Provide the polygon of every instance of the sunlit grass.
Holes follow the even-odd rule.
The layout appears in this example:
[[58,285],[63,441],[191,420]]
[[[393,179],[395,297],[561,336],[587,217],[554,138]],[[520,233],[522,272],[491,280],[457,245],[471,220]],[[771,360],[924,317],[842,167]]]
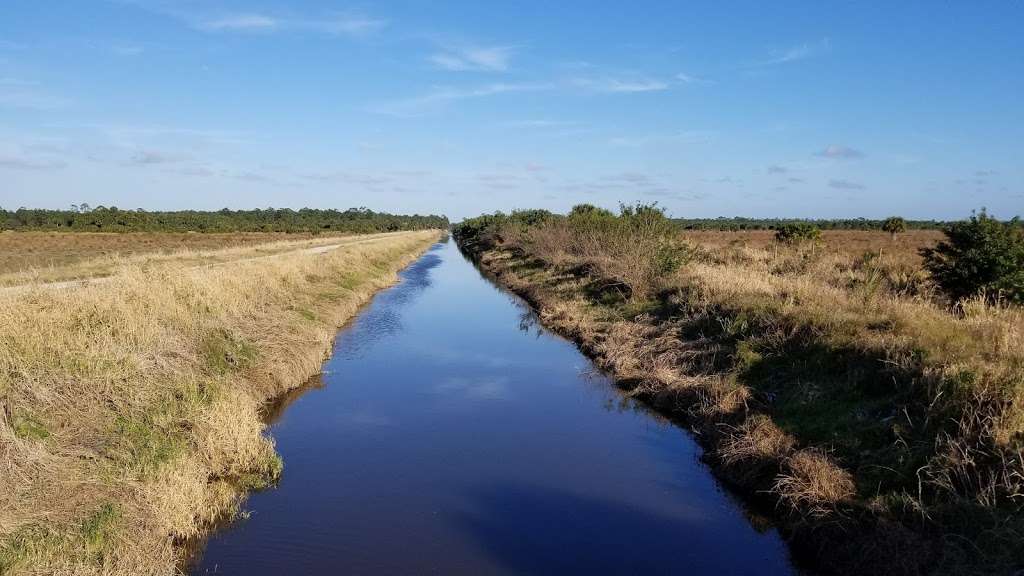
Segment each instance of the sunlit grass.
[[368,237],[328,252],[253,259],[249,248],[228,249],[235,258],[223,265],[196,267],[189,257],[121,262],[106,282],[68,287],[33,286],[0,292],[0,537],[0,572],[14,574],[171,574],[180,552],[173,542],[197,536],[213,520],[236,505],[241,491],[272,483],[283,467],[264,431],[258,410],[265,401],[301,384],[320,367],[336,329],[377,290],[393,281],[397,270],[429,246],[440,232],[428,231]]

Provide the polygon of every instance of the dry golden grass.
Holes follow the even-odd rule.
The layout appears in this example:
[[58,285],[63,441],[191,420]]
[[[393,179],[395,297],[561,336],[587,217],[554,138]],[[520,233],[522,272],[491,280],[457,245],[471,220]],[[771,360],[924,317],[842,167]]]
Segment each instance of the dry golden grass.
[[818,449],[811,448],[799,451],[785,459],[785,470],[777,479],[772,489],[797,512],[819,515],[827,515],[843,502],[851,500],[855,494],[855,486],[851,474],[837,466],[825,453]]
[[233,247],[252,246],[274,242],[306,240],[327,237],[305,233],[186,233],[164,232],[112,233],[88,232],[24,232],[9,231],[0,233],[0,275],[32,268],[61,266],[105,256],[129,257],[145,254],[170,254],[184,250],[197,251],[207,251]]
[[185,265],[197,266],[274,254],[294,250],[361,240],[378,235],[323,235],[268,233],[205,234],[171,233],[78,233],[0,232],[0,287],[38,282],[65,281],[106,276],[125,266],[146,266],[173,262]]
[[[940,230],[912,230],[892,236],[886,232],[866,230],[824,230],[821,235],[821,250],[859,259],[865,253],[880,253],[901,262],[918,265],[921,260],[919,249],[927,247],[932,247],[944,237]],[[701,246],[713,251],[728,248],[751,248],[772,249],[776,246],[774,230],[726,231],[683,231],[682,237],[693,244]]]
[[730,465],[742,464],[747,465],[761,461],[775,462],[783,460],[792,452],[796,444],[796,440],[779,429],[770,418],[762,414],[753,414],[738,426],[732,427],[723,440],[718,450],[719,455],[723,461]]
[[0,293],[0,511],[0,574],[170,574],[180,559],[176,542],[197,536],[216,517],[231,510],[243,490],[274,480],[281,465],[258,417],[259,406],[317,373],[337,327],[377,290],[393,281],[395,272],[438,238],[438,231],[394,234],[323,253],[238,261],[223,266],[194,268],[171,260],[158,265],[121,267],[107,282],[66,288],[38,287]]

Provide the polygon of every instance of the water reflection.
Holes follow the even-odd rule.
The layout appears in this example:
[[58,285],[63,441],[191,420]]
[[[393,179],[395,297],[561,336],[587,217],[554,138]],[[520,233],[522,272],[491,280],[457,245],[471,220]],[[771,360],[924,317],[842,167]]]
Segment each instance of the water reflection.
[[537,338],[545,334],[546,332],[535,312],[526,305],[517,299],[513,299],[513,304],[517,306],[521,311],[519,318],[519,330],[527,334],[534,333]]
[[436,254],[445,244],[437,243],[424,255],[399,273],[400,283],[375,297],[375,304],[359,315],[352,326],[340,335],[335,347],[335,353],[348,358],[356,358],[366,350],[388,336],[402,330],[401,312],[403,307],[411,303],[417,295],[430,287],[431,283],[430,271],[440,265],[443,260]]
[[[557,488],[525,484],[497,483],[476,488],[472,495],[475,505],[472,510],[456,516],[455,523],[492,558],[497,560],[507,573],[535,575],[592,574],[750,574],[722,559],[738,555],[712,531],[702,530],[703,518],[697,511],[689,518],[624,503],[620,499],[594,496]],[[542,517],[546,522],[535,522]]]
[[265,425],[272,425],[278,422],[283,416],[286,410],[297,400],[309,392],[322,389],[324,385],[323,378],[323,374],[316,374],[305,382],[304,384],[281,395],[263,406],[261,412],[261,417]]

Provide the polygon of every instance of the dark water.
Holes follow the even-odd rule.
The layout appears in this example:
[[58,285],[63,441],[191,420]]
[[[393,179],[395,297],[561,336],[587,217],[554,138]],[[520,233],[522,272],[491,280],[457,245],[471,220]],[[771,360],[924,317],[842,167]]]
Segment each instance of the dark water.
[[193,574],[768,574],[792,573],[784,546],[773,530],[758,532],[737,504],[721,491],[699,459],[699,447],[681,430],[624,401],[607,378],[593,373],[592,365],[570,343],[539,331],[525,306],[484,279],[451,243],[439,244],[404,272],[401,283],[381,294],[339,337],[321,380],[282,409],[272,430],[286,467],[278,488],[254,494],[246,505],[251,515],[212,537]]

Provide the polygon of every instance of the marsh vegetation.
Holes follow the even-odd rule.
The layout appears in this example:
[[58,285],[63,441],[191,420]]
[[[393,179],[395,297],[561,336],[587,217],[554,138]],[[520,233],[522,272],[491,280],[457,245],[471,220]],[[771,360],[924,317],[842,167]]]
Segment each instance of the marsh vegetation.
[[[636,395],[689,423],[706,443],[722,477],[756,498],[766,498],[778,506],[795,547],[818,569],[842,573],[1003,573],[1024,562],[1019,544],[1024,528],[1019,512],[1024,500],[1024,311],[1013,304],[1012,288],[1023,263],[1017,254],[1024,242],[1018,222],[999,222],[982,213],[946,231],[819,231],[807,224],[789,224],[773,232],[681,232],[655,207],[639,206],[615,214],[583,207],[563,216],[532,211],[472,218],[454,229],[461,245],[504,283],[536,304],[544,324],[571,337]],[[938,272],[947,265],[976,281],[965,291]],[[969,272],[985,261],[998,281]]]

